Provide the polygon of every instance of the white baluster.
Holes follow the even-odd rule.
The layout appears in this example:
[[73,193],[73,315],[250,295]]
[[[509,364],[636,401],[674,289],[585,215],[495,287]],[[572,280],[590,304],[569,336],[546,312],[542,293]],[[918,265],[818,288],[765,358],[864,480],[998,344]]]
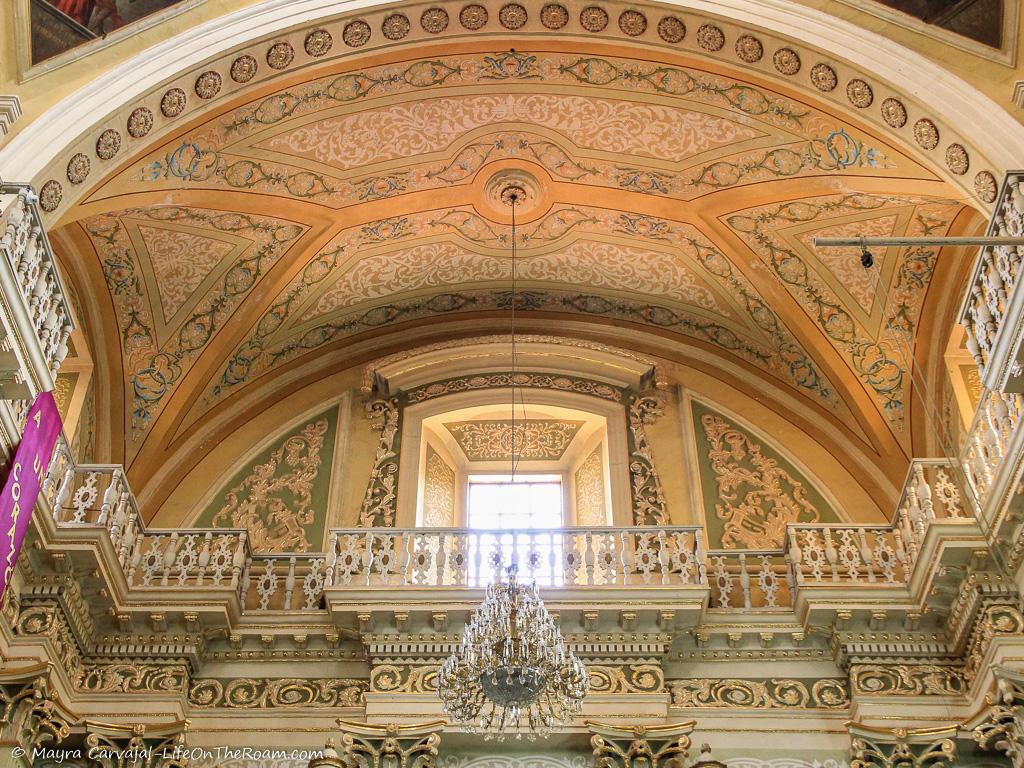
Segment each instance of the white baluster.
[[292,601],[296,579],[296,562],[297,558],[293,556],[289,560],[288,572],[285,583],[285,591],[284,610],[292,610]]
[[204,584],[206,569],[209,564],[211,556],[211,549],[213,533],[208,531],[204,535],[202,547],[197,559],[197,586],[201,586]]
[[750,577],[747,569],[746,554],[742,552],[739,555],[739,579],[744,602],[744,607],[748,609],[752,608],[752,603]]
[[[239,536],[232,563],[232,574],[231,587],[237,590],[243,567],[247,569],[248,561],[246,549],[247,535],[247,531],[242,531]],[[246,579],[246,589],[248,587]]]

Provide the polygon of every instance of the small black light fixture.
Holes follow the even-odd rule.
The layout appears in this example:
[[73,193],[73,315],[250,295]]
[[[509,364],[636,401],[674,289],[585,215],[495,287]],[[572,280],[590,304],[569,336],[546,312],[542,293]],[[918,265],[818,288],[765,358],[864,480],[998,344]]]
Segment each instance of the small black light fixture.
[[862,245],[860,260],[862,267],[869,269],[874,266],[874,256],[866,246]]

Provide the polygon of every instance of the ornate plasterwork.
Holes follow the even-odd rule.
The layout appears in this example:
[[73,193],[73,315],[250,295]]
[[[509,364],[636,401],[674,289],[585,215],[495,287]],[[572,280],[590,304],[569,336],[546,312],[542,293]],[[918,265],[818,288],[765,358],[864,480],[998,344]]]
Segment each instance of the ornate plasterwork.
[[318,679],[296,678],[254,678],[222,679],[206,678],[193,681],[189,691],[188,698],[190,706],[202,708],[261,709],[287,709],[357,707],[362,705],[364,693],[367,689],[367,681],[340,678]]
[[576,526],[599,526],[606,525],[608,521],[605,490],[605,466],[603,445],[599,442],[575,470],[574,479]]
[[52,644],[56,657],[72,680],[79,678],[82,673],[82,658],[78,644],[58,603],[51,601],[22,601],[21,608],[15,627],[16,634],[28,636],[47,637]]
[[581,378],[548,374],[520,372],[514,375],[510,373],[500,373],[458,377],[414,388],[407,393],[406,400],[410,405],[421,403],[439,397],[456,393],[495,388],[508,388],[514,386],[518,388],[550,389],[588,395],[618,403],[625,402],[622,390],[614,386]]
[[530,419],[516,423],[514,429],[511,420],[484,420],[444,423],[444,427],[448,430],[469,461],[501,461],[513,457],[513,444],[515,448],[515,458],[527,461],[555,461],[561,458],[585,422],[577,420]]
[[455,525],[455,501],[457,490],[457,478],[454,470],[434,448],[428,444],[424,466],[423,524],[428,528],[451,526]]
[[383,664],[374,664],[370,674],[370,690],[374,692],[427,693],[437,693],[437,675],[440,663],[402,664]]
[[924,695],[963,696],[967,691],[968,683],[962,666],[926,664],[889,664],[853,664],[849,671],[851,689],[854,695],[879,696],[920,696]]
[[[523,299],[538,326],[569,315],[587,328],[670,338],[671,356],[683,357],[677,335],[741,379],[755,367],[775,384],[787,383],[854,425],[842,397],[850,390],[841,367],[828,362],[828,382],[806,328],[796,329],[761,275],[720,242],[725,229],[695,209],[689,226],[637,214],[677,200],[721,196],[709,209],[735,211],[733,192],[757,197],[775,182],[803,178],[821,187],[839,178],[856,191],[867,176],[875,189],[919,179],[937,188],[934,178],[866,119],[848,120],[841,115],[848,93],[873,93],[872,116],[889,91],[883,85],[830,60],[837,88],[821,100],[793,95],[821,56],[795,44],[782,48],[761,33],[689,16],[668,23],[639,9],[609,14],[608,33],[661,46],[631,58],[589,49],[570,39],[517,52],[481,50],[481,40],[470,35],[458,51],[427,58],[413,47],[391,62],[376,46],[423,33],[418,15],[388,10],[389,22],[368,12],[329,27],[331,44],[321,28],[300,29],[212,62],[106,123],[124,139],[103,166],[90,147],[100,132],[90,133],[74,151],[91,159],[92,183],[111,177],[101,190],[65,182],[65,197],[88,195],[90,211],[100,211],[127,195],[200,207],[222,199],[297,219],[327,207],[345,208],[346,216],[317,217],[306,253],[278,262],[266,291],[250,291],[228,328],[216,326],[217,351],[203,345],[201,369],[172,355],[131,369],[156,373],[142,388],[158,405],[139,404],[133,390],[125,400],[147,412],[140,431],[156,433],[140,454],[138,474],[160,486],[158,500],[171,493],[158,465],[177,435],[211,428],[203,416],[243,385],[255,388],[230,403],[248,412],[256,389],[278,387],[277,371],[293,366],[316,368],[327,346],[347,358],[350,340],[387,336],[403,323],[426,328],[426,319],[441,316],[466,329],[466,315],[508,312],[506,229],[493,221],[455,220],[475,207],[474,188],[493,163],[529,164],[580,195],[576,200],[552,200],[555,217],[530,234],[532,249],[522,262],[535,291]],[[406,232],[393,250],[370,238],[345,240],[346,250],[328,257],[344,228]],[[713,56],[686,60],[679,51],[696,51],[696,31],[708,23],[723,39]],[[145,140],[133,138],[131,114],[147,108],[154,122]],[[353,39],[375,58],[333,59]],[[725,61],[744,66],[760,59],[758,74],[737,78]],[[444,15],[440,35],[460,29],[457,6]],[[188,280],[219,271],[212,261],[193,264]],[[541,32],[541,12],[531,5],[524,31]],[[422,219],[415,197],[446,203]],[[304,81],[295,67],[309,64],[316,55],[317,81]],[[585,196],[609,208],[601,217],[579,204]],[[578,9],[572,9],[565,28],[579,35]],[[771,86],[777,71],[794,80],[785,88]],[[208,72],[220,73],[217,89],[202,87]],[[164,298],[151,291],[149,302],[164,315]],[[499,29],[499,9],[489,8],[491,32]],[[676,51],[658,43],[681,33]],[[352,136],[350,151],[338,150],[341,134]],[[556,238],[548,235],[558,223],[572,225]],[[173,402],[160,430],[150,427]],[[957,137],[942,124],[942,143]],[[260,92],[254,100],[237,80]],[[62,200],[61,214],[79,215]],[[156,109],[166,89],[168,109]],[[62,181],[71,152],[58,168]],[[409,130],[431,123],[438,131]],[[132,429],[134,446],[146,436]],[[170,296],[167,311],[184,299]],[[921,116],[912,104],[911,124]],[[265,81],[279,76],[285,87]]]
[[385,400],[375,400],[367,404],[367,414],[377,422],[376,427],[380,433],[373,467],[360,512],[359,523],[361,527],[394,526],[397,506],[397,482],[399,467],[401,408],[397,397]]
[[777,678],[758,680],[719,678],[694,678],[668,681],[666,685],[671,697],[672,706],[689,708],[772,709],[816,709],[843,710],[849,707],[849,686],[845,679],[828,678],[812,679],[797,679]]
[[[206,346],[239,303],[304,230],[302,226],[260,216],[188,207],[171,206],[122,210],[86,219],[82,224],[96,250],[115,307],[125,364],[125,378],[131,400],[131,428],[129,444],[140,441],[153,417],[159,412],[163,401],[185,373],[197,354]],[[151,287],[159,284],[152,272],[159,273],[167,259],[157,256],[154,264],[139,246],[142,236],[134,242],[131,234],[138,226],[159,228],[166,232],[185,232],[186,244],[195,245],[196,230],[206,232],[206,239],[230,237],[245,248],[230,250],[236,261],[219,265],[217,283],[209,285],[203,295],[195,298],[191,315],[174,327],[163,328],[163,312],[159,297],[150,295]],[[200,257],[186,255],[188,267],[175,268],[209,273],[214,267],[207,262],[197,263],[187,259]],[[160,248],[167,249],[169,241],[159,240]],[[177,293],[171,300],[179,301]]]
[[589,674],[591,694],[652,693],[661,693],[665,691],[664,671],[659,663],[588,663],[585,665]]
[[627,413],[629,453],[629,467],[631,479],[633,520],[635,525],[670,525],[667,504],[646,434],[646,427],[664,413],[664,402],[661,396],[635,395],[630,398]]
[[[762,366],[835,407],[834,389],[746,277],[732,267],[727,257],[695,228],[648,216],[580,206],[559,206],[522,235],[520,261],[538,285],[517,295],[518,310],[565,312],[622,320],[687,335],[727,350],[754,365]],[[466,207],[371,222],[342,232],[296,277],[235,352],[206,398],[209,403],[251,378],[300,355],[360,332],[420,317],[510,308],[511,292],[504,287],[510,276],[506,245],[511,232]],[[394,277],[391,284],[381,284],[377,277],[356,280],[362,287],[347,281],[375,263]],[[442,243],[428,249],[407,245],[416,236],[455,238],[462,248]],[[570,263],[575,248],[592,248],[584,263]],[[638,261],[612,252],[639,248],[647,255]],[[492,289],[452,290],[451,285],[498,284]],[[616,240],[614,251],[605,243],[588,244],[588,240]],[[565,290],[566,285],[593,287],[594,291]],[[447,255],[459,255],[447,275]],[[339,296],[349,296],[354,304],[339,303]],[[564,246],[552,255],[550,245]],[[368,254],[353,262],[353,253]],[[665,303],[651,303],[652,295]]]
[[[380,359],[369,365],[363,371],[361,389],[366,395],[371,393],[378,370],[414,357],[436,351],[481,345],[505,344],[509,342],[509,335],[489,335],[465,339],[450,340],[422,346],[396,353]],[[654,380],[659,380],[657,361],[653,358],[628,350],[596,342],[559,336],[535,334],[517,334],[517,342],[524,345],[537,344],[554,344],[567,349],[570,354],[572,349],[588,350],[608,353],[648,365],[654,372]]]
[[[314,500],[317,488],[326,486],[320,474],[330,475],[333,445],[330,439],[334,423],[333,414],[325,414],[304,424],[277,441],[269,451],[265,450],[255,462],[238,473],[228,486],[216,495],[216,500],[199,521],[200,526],[208,519],[211,526],[248,530],[252,549],[257,552],[306,551],[319,548],[319,541],[314,541],[323,527],[325,510],[317,507],[316,501],[326,502],[323,492]],[[321,519],[317,525],[318,512]]]
[[715,488],[704,488],[705,504],[714,503],[714,515],[724,525],[719,540],[712,536],[712,546],[742,549],[778,549],[782,547],[788,523],[818,523],[829,510],[819,508],[821,498],[814,494],[818,504],[810,497],[809,482],[744,428],[695,403],[693,411],[698,432],[698,451],[710,471]]
[[49,670],[45,667],[28,670],[24,675],[14,671],[0,675],[0,735],[7,744],[16,744],[29,753],[43,745],[56,746],[69,736],[72,723],[72,715],[58,700],[51,685]]
[[921,729],[917,731],[902,729],[895,729],[887,733],[873,729],[868,734],[855,734],[851,744],[851,768],[946,768],[957,765],[956,728],[941,729]]
[[97,693],[150,693],[154,692],[181,693],[187,691],[190,677],[188,667],[181,663],[159,664],[140,662],[124,662],[109,664],[88,664],[83,667],[76,682],[76,687],[81,690]]

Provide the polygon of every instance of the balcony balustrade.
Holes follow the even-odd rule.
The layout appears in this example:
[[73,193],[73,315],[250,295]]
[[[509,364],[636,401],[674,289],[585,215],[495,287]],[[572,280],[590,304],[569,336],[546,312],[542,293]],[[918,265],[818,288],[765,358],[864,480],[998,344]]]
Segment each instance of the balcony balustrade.
[[479,590],[514,563],[522,580],[536,580],[542,588],[598,591],[626,588],[707,589],[712,609],[791,609],[798,590],[817,586],[852,585],[869,588],[908,584],[930,528],[937,522],[973,523],[956,486],[951,461],[917,460],[912,464],[895,520],[890,525],[790,525],[784,549],[759,551],[707,550],[698,526],[577,528],[517,530],[359,528],[330,530],[328,551],[321,553],[252,553],[245,530],[159,529],[146,527],[122,468],[116,465],[75,465],[61,442],[42,489],[58,531],[91,531],[109,543],[130,590],[167,592],[185,587],[201,587],[236,594],[243,612],[324,610],[326,591],[341,596],[358,592],[413,589]]
[[[1024,380],[1021,376],[1022,333],[1024,329],[1024,292],[1016,290],[1019,277],[1024,246],[986,246],[981,249],[961,311],[960,321],[966,332],[966,345],[979,367],[982,386],[989,390],[1024,392]],[[1010,172],[1006,176],[996,202],[987,235],[1017,237],[1024,235],[1024,191],[1021,187],[1024,172]]]
[[72,316],[64,288],[57,270],[55,258],[44,230],[34,194],[27,185],[0,184],[0,278],[4,307],[5,352],[12,352],[29,387],[19,395],[24,398],[32,397],[37,392],[53,388],[53,379],[68,352],[68,339],[73,328]]

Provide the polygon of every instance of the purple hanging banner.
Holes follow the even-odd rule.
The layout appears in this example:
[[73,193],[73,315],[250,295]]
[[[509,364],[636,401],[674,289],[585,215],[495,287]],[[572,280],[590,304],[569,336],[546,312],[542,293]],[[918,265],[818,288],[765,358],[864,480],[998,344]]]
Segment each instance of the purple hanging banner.
[[42,392],[36,398],[29,411],[24,434],[18,446],[0,497],[0,567],[2,571],[0,578],[0,598],[4,595],[11,578],[43,480],[49,466],[56,441],[63,425],[60,414],[51,392]]

